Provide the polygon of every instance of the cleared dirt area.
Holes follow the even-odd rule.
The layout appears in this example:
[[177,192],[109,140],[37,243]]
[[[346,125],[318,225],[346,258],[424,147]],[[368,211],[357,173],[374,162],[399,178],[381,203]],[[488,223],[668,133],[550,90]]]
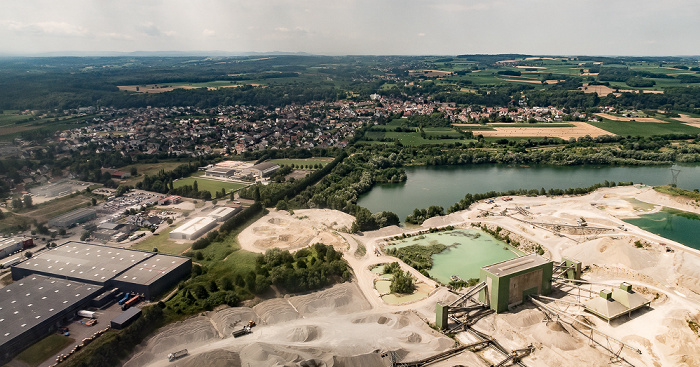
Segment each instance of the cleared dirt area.
[[615,121],[631,121],[644,122],[663,123],[667,123],[667,121],[660,120],[655,118],[651,118],[647,117],[648,118],[636,117],[625,117],[617,116],[605,113],[595,113],[595,115],[603,118]]
[[[661,90],[637,90],[617,89],[617,90],[604,85],[587,85],[585,84],[577,89],[585,92],[583,93],[596,93],[600,96],[606,96],[611,93],[616,96],[620,96],[624,92],[637,93],[641,92],[644,93],[659,94],[663,94],[665,92]],[[589,74],[592,75],[598,75],[596,74]]]
[[680,114],[680,117],[676,118],[674,118],[675,120],[680,121],[686,124],[687,125],[696,127],[700,127],[700,118],[695,118],[685,114]]
[[609,132],[591,125],[585,122],[570,122],[575,127],[548,127],[544,128],[534,127],[495,127],[491,130],[475,131],[475,134],[480,134],[486,137],[556,137],[564,139],[583,137],[587,135],[594,137],[604,135],[614,135]]
[[254,223],[239,234],[239,242],[242,248],[248,251],[262,253],[271,248],[279,248],[293,251],[320,242],[341,249],[347,247],[346,241],[339,235],[337,231],[348,231],[352,225],[354,217],[339,211],[323,209],[325,210],[298,210],[291,214],[286,211],[271,210],[269,214]]

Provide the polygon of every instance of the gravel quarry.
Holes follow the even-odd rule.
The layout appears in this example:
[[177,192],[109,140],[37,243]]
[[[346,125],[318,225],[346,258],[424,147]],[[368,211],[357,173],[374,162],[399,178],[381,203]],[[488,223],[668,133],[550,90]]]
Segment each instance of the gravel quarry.
[[[557,261],[563,256],[575,258],[586,268],[583,279],[596,283],[578,289],[570,285],[557,286],[551,297],[576,304],[605,289],[617,288],[623,280],[633,285],[635,291],[652,301],[649,307],[607,322],[571,304],[546,300],[547,306],[574,316],[580,323],[575,330],[566,320],[549,320],[533,303],[527,302],[505,313],[486,316],[474,324],[473,328],[494,338],[509,351],[533,345],[533,352],[521,361],[527,366],[606,366],[616,359],[613,355],[584,336],[592,327],[631,346],[623,349],[613,340],[596,337],[598,341],[616,351],[627,363],[618,361],[613,364],[639,366],[700,366],[700,335],[688,325],[700,322],[700,252],[625,223],[622,219],[641,214],[637,200],[647,204],[644,212],[654,212],[666,207],[700,213],[697,203],[668,196],[644,187],[604,188],[583,196],[547,197],[514,197],[509,202],[477,203],[467,210],[430,219],[417,228],[390,227],[357,235],[341,231],[349,219],[343,213],[324,210],[295,211],[294,218],[286,212],[273,211],[241,233],[239,240],[244,248],[264,253],[259,241],[293,231],[304,234],[307,229],[314,237],[333,235],[354,272],[353,281],[310,293],[265,300],[251,307],[222,307],[165,327],[144,342],[127,362],[129,366],[390,366],[387,352],[393,352],[398,361],[416,361],[477,340],[472,333],[461,332],[449,337],[433,329],[436,302],[448,303],[457,298],[456,294],[392,257],[382,254],[379,250],[389,237],[404,233],[414,233],[432,227],[450,225],[460,228],[471,228],[473,224],[500,227],[521,244],[540,244],[548,257]],[[376,264],[398,261],[414,278],[432,289],[425,298],[397,305],[386,304],[373,286],[378,277],[371,270]],[[491,347],[465,351],[430,366],[490,366],[506,358]],[[569,225],[584,217],[590,226],[612,229],[595,235],[579,235],[528,224],[534,222]],[[250,320],[257,323],[250,334],[235,339],[231,334]],[[190,355],[171,364],[166,354],[187,348]],[[255,228],[271,225],[277,219],[278,228],[264,235],[252,235]],[[499,215],[505,208],[527,208],[527,214]],[[640,248],[633,243],[640,240],[651,245]],[[363,255],[355,252],[361,244],[366,250]],[[664,245],[675,250],[667,253]]]

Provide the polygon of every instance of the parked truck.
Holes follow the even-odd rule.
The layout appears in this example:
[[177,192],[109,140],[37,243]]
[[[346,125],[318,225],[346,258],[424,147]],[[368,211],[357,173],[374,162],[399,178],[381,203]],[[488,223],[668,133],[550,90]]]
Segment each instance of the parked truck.
[[122,310],[125,310],[135,305],[139,302],[141,297],[140,296],[135,294],[133,297],[128,300],[123,304],[122,305]]
[[118,302],[119,305],[122,305],[130,298],[131,294],[127,292]]
[[186,349],[184,349],[173,353],[169,353],[168,356],[169,363],[170,362],[172,362],[180,358],[182,358],[188,355],[188,350]]
[[95,312],[91,311],[83,310],[79,310],[77,313],[77,315],[81,317],[93,319],[97,318],[95,314]]
[[255,321],[250,320],[248,324],[241,329],[234,331],[232,334],[235,338],[243,336],[252,333],[252,328],[256,325]]

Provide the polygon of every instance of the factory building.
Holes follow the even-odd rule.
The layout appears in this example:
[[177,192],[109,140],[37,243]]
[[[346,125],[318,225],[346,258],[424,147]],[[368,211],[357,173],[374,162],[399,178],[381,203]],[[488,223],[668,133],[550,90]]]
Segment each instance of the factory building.
[[48,226],[52,227],[67,228],[89,221],[97,217],[97,213],[94,209],[83,208],[81,209],[77,209],[57,217],[53,218],[48,221]]
[[47,277],[40,275],[33,275],[22,279],[0,289],[0,365],[3,365],[28,346],[56,331],[58,327],[74,316],[75,312],[86,305],[90,300],[101,292],[103,288],[97,285],[57,278]]
[[147,299],[151,299],[157,296],[164,290],[173,286],[191,271],[191,258],[160,254],[151,252],[131,250],[87,243],[72,241],[53,249],[42,253],[12,268],[12,278],[17,281],[31,275],[37,274],[98,285],[102,287],[117,288],[123,292],[135,292],[143,295]]
[[177,239],[194,240],[206,233],[217,225],[216,219],[209,217],[195,217],[174,230],[169,235],[171,239]]
[[137,264],[115,278],[111,281],[111,285],[125,292],[141,294],[148,300],[152,299],[174,285],[173,279],[180,279],[188,275],[191,270],[191,261],[189,258],[179,257],[157,254]]
[[209,214],[208,216],[215,219],[216,221],[221,222],[222,222],[228,219],[234,215],[239,211],[240,211],[240,206],[236,208],[230,207],[222,207],[218,208]]
[[133,266],[153,256],[154,253],[97,245],[81,242],[72,241],[51,250],[43,252],[16,266],[12,267],[12,279],[18,280],[32,274],[40,274],[105,286],[109,281]]
[[480,280],[486,283],[486,287],[479,293],[479,301],[490,305],[491,309],[499,313],[507,311],[511,307],[515,306],[523,302],[531,295],[548,295],[551,291],[553,268],[553,262],[536,254],[532,254],[497,263],[481,268]]
[[[12,277],[15,282],[0,290],[0,365],[6,363],[25,348],[51,333],[74,316],[76,311],[90,305],[97,307],[105,305],[120,292],[132,292],[141,294],[148,300],[152,300],[164,291],[173,287],[184,277],[190,273],[192,265],[191,258],[132,250],[74,241],[70,241],[54,249],[40,253],[12,268]],[[131,315],[120,325],[125,325],[136,317]]]
[[274,163],[270,162],[264,162],[255,165],[249,169],[253,176],[261,178],[269,176],[280,168],[280,166]]

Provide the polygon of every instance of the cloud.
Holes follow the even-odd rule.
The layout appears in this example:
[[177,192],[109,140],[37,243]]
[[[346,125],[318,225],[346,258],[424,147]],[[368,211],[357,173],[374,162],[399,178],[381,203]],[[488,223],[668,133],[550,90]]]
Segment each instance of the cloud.
[[85,36],[91,33],[84,27],[64,22],[51,21],[45,22],[26,23],[15,21],[2,21],[1,24],[10,30],[19,33],[26,33],[38,35],[74,36]]
[[144,24],[140,27],[140,31],[145,34],[152,37],[171,37],[177,33],[173,31],[164,31],[156,25],[150,22]]
[[208,29],[204,29],[202,33],[204,37],[211,37],[216,35],[216,31],[214,30]]
[[420,33],[418,33],[417,36],[420,37],[424,37],[426,34],[422,32]]
[[103,33],[99,34],[100,37],[115,40],[124,40],[131,41],[135,39],[134,37],[130,35],[112,32],[108,33]]

